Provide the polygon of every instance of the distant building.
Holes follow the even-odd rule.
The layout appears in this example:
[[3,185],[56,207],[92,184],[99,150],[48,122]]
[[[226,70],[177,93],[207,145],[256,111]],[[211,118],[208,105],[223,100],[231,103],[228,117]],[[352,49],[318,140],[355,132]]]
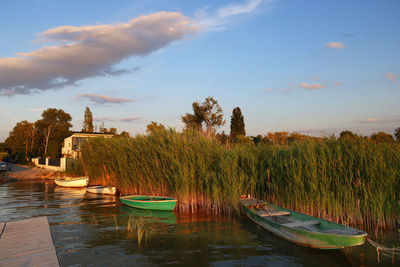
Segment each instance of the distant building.
[[103,137],[104,138],[112,138],[114,134],[102,133],[90,133],[78,132],[74,132],[72,135],[64,139],[62,146],[62,153],[63,157],[70,158],[75,158],[79,157],[80,151],[80,147],[81,145],[86,139],[91,138]]

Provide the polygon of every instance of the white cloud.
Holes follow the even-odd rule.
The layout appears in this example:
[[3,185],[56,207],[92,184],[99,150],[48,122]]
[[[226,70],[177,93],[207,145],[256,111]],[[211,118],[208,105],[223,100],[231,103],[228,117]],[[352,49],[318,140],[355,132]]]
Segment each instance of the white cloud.
[[247,0],[246,3],[242,4],[234,5],[229,5],[218,10],[218,17],[223,18],[224,18],[236,15],[248,13],[252,12],[260,5],[262,1],[260,0]]
[[308,90],[316,90],[321,89],[326,87],[327,86],[318,83],[312,84],[304,83],[304,82],[300,84],[300,87],[302,87]]
[[210,15],[205,12],[210,8],[207,7],[202,9],[197,12],[196,16],[199,26],[205,31],[210,31],[221,30],[225,29],[224,25],[233,17],[240,15],[249,14],[257,11],[261,9],[262,4],[265,3],[272,4],[275,0],[246,0],[246,2],[242,4],[233,4],[222,7],[217,10],[215,14]]
[[134,102],[137,100],[125,98],[119,98],[101,95],[95,94],[81,94],[76,96],[76,99],[86,98],[96,103],[101,104],[113,103],[120,104],[130,102]]
[[325,43],[325,47],[337,49],[341,49],[345,47],[346,46],[342,43],[336,42],[331,42],[326,44]]
[[390,81],[395,82],[397,78],[397,77],[400,75],[395,73],[389,72],[384,75],[390,80]]
[[62,88],[68,85],[75,85],[79,81],[88,77],[123,74],[127,70],[113,70],[113,66],[122,60],[134,56],[143,56],[155,51],[175,41],[197,33],[199,29],[191,19],[177,12],[159,12],[148,15],[143,15],[124,23],[76,27],[72,26],[62,26],[50,29],[40,34],[44,41],[56,41],[57,45],[43,47],[32,52],[24,53],[18,53],[16,57],[0,58],[0,95],[27,94],[37,91],[42,91],[50,89]]

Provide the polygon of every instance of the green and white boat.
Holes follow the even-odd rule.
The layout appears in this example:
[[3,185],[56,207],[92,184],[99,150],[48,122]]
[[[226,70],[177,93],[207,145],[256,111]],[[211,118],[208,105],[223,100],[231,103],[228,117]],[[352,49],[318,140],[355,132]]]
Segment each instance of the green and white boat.
[[171,211],[175,208],[177,200],[173,198],[169,197],[159,196],[134,195],[133,195],[129,196],[126,196],[120,197],[120,201],[124,204],[135,208],[151,210],[166,210]]
[[246,213],[249,218],[267,230],[280,237],[299,245],[322,249],[337,249],[354,246],[363,245],[367,237],[367,233],[344,225],[321,219],[290,210],[279,207],[267,202],[249,198],[242,198],[240,201],[243,206]]

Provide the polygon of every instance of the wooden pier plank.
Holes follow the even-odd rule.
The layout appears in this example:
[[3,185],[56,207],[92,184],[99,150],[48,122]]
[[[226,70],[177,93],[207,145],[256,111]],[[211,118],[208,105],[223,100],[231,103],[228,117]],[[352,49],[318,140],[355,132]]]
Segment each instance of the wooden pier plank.
[[47,217],[41,217],[37,218],[29,219],[14,222],[0,223],[0,230],[5,226],[3,233],[0,237],[0,266],[59,266],[59,263],[52,239]]

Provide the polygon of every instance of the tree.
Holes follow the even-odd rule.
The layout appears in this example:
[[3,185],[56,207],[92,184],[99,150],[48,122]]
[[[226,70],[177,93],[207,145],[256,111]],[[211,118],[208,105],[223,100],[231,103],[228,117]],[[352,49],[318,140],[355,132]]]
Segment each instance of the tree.
[[341,132],[340,135],[339,139],[353,139],[357,138],[357,135],[352,132],[348,130],[345,130]]
[[204,113],[204,109],[202,105],[201,105],[197,102],[193,102],[192,104],[193,114],[186,113],[186,115],[182,116],[182,120],[185,124],[187,129],[188,128],[193,128],[197,130],[201,130],[202,128],[202,124],[205,120]]
[[34,124],[29,122],[25,120],[17,123],[9,134],[9,137],[5,141],[6,145],[11,151],[10,155],[20,154],[24,154],[26,162],[28,161],[28,150],[30,151],[29,156],[31,156],[33,148],[33,145],[35,141],[36,129]]
[[225,133],[224,130],[222,133],[218,133],[216,136],[217,140],[222,144],[226,144],[227,143],[229,138]]
[[207,133],[210,134],[213,128],[219,127],[225,124],[225,122],[223,119],[223,114],[222,109],[219,105],[217,100],[210,96],[211,97],[207,97],[205,101],[202,105],[204,110],[204,121],[207,129]]
[[146,126],[146,132],[151,134],[155,132],[165,130],[164,124],[163,126],[161,123],[156,123],[158,122],[151,121],[151,123]]
[[377,133],[373,133],[370,137],[371,140],[377,143],[388,142],[394,142],[394,140],[393,136],[385,132],[381,131]]
[[400,127],[399,127],[395,130],[394,135],[395,137],[397,142],[400,142]]
[[107,133],[108,131],[104,124],[104,123],[103,121],[99,128],[100,133]]
[[122,131],[119,136],[123,138],[129,138],[130,136],[128,132],[124,131]]
[[232,140],[236,140],[235,139],[237,135],[241,135],[245,136],[246,135],[245,131],[245,127],[244,118],[239,107],[237,107],[233,109],[233,110],[231,118],[230,133]]
[[90,132],[90,133],[94,131],[93,120],[93,115],[89,107],[86,107],[84,115],[84,120],[83,125],[82,132]]
[[187,128],[194,128],[198,130],[202,130],[202,125],[204,121],[208,134],[211,134],[212,130],[217,127],[222,126],[225,122],[223,119],[223,113],[221,108],[216,100],[210,96],[205,99],[205,100],[201,105],[197,102],[193,102],[192,106],[193,110],[193,114],[186,113],[186,115],[182,116],[182,120],[185,124]]
[[61,146],[64,139],[70,135],[70,128],[72,127],[71,123],[72,117],[62,109],[50,108],[42,112],[42,119],[35,122],[35,126],[38,130],[38,136],[43,144],[44,142],[44,151],[43,155],[46,156],[51,155],[49,156],[57,157],[61,152]]

